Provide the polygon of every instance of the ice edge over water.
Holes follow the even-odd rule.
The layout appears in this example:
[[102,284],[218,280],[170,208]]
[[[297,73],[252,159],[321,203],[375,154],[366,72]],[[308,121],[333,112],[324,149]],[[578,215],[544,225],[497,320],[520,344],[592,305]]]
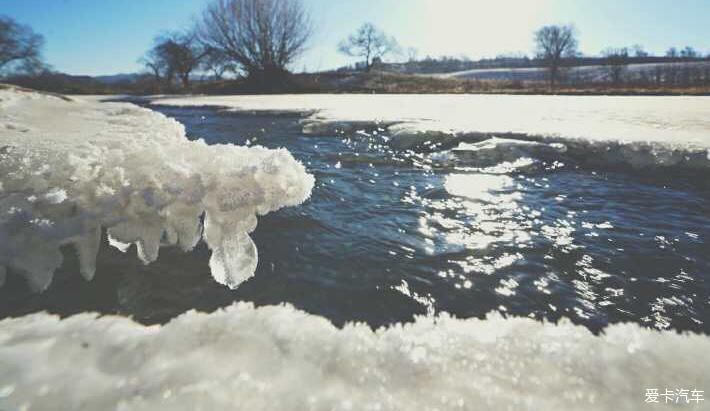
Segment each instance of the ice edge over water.
[[358,131],[385,130],[393,137],[390,144],[399,149],[413,149],[425,147],[451,148],[462,142],[478,142],[494,137],[565,146],[566,155],[586,163],[600,166],[644,168],[665,168],[699,170],[710,170],[710,97],[515,96],[511,95],[283,95],[279,96],[246,96],[160,97],[150,98],[151,104],[180,107],[213,107],[244,112],[299,112],[304,115],[303,134],[330,136],[354,133]]
[[[363,324],[349,324],[340,330],[324,319],[283,305],[255,308],[250,304],[240,303],[209,314],[189,312],[162,326],[143,326],[124,318],[83,313],[63,320],[44,313],[0,321],[0,404],[13,409],[50,410],[61,404],[62,409],[175,410],[214,409],[273,410],[465,410],[469,409],[524,410],[593,410],[644,409],[646,388],[708,388],[710,340],[705,336],[652,331],[633,324],[614,324],[597,336],[565,320],[555,324],[491,314],[484,320],[446,317],[420,317],[413,323],[374,330]],[[683,404],[682,409],[701,409],[704,404]],[[670,409],[678,405],[661,403],[653,408]]]
[[305,201],[310,195],[315,180],[285,149],[271,150],[260,147],[242,147],[231,145],[208,145],[202,141],[189,141],[181,124],[160,114],[128,104],[96,103],[76,101],[14,89],[2,89],[0,93],[0,254],[0,285],[4,282],[7,270],[24,275],[33,289],[44,290],[50,285],[54,272],[62,263],[61,246],[72,244],[79,258],[81,273],[87,280],[93,277],[103,228],[107,228],[110,244],[125,251],[130,244],[136,244],[138,257],[146,264],[156,260],[161,245],[177,245],[188,252],[202,237],[213,252],[209,265],[216,281],[233,288],[253,275],[257,262],[257,249],[248,234],[256,228],[257,216]]

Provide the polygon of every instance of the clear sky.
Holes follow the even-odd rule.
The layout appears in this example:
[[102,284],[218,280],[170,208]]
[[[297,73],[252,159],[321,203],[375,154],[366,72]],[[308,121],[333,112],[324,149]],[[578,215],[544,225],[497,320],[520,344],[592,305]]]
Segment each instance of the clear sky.
[[[337,43],[365,21],[370,21],[397,38],[401,46],[418,48],[419,56],[465,55],[471,58],[490,57],[504,53],[532,53],[532,32],[541,25],[555,23],[574,23],[579,33],[581,51],[587,54],[597,54],[605,48],[642,44],[649,52],[662,53],[669,47],[690,45],[705,53],[710,52],[710,0],[302,0],[311,12],[317,30],[308,51],[292,69],[319,70],[333,68],[352,61],[336,52]],[[45,58],[55,69],[72,74],[110,74],[140,70],[137,60],[149,47],[153,37],[162,31],[186,27],[200,12],[207,0],[0,0],[0,12],[32,27],[46,38]]]

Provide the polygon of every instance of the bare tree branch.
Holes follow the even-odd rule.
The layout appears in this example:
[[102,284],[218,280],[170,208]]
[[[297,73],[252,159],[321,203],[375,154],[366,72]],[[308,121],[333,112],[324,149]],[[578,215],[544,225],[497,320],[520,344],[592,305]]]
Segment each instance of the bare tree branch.
[[30,27],[19,24],[11,18],[6,16],[0,16],[0,72],[5,71],[9,68],[16,67],[24,69],[26,71],[35,71],[44,67],[41,56],[41,49],[44,44],[44,40],[43,36],[34,32]]

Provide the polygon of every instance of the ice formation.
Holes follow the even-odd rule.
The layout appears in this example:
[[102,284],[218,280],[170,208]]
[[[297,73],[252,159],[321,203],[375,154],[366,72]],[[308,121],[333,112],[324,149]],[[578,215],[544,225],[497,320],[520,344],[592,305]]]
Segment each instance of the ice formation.
[[[646,409],[646,390],[704,389],[710,386],[710,340],[707,336],[654,331],[631,324],[610,325],[600,336],[565,321],[555,324],[491,315],[486,320],[431,316],[373,331],[364,324],[350,324],[339,330],[326,320],[285,306],[260,307],[240,303],[211,314],[189,312],[162,326],[142,326],[127,318],[82,314],[63,319],[44,313],[0,321],[0,409],[55,410],[164,410],[227,409],[262,410],[465,410],[469,409],[550,410]],[[99,104],[6,89],[0,91],[0,285],[8,270],[23,274],[38,289],[46,288],[61,260],[60,246],[72,244],[78,252],[83,276],[92,278],[102,229],[108,229],[110,244],[124,251],[135,242],[141,260],[154,261],[162,243],[189,249],[202,237],[214,251],[210,265],[215,279],[233,287],[253,273],[257,252],[249,236],[258,215],[306,200],[314,180],[285,150],[216,145],[186,139],[182,125],[159,114],[127,104]],[[215,104],[247,109],[318,110],[304,126],[315,132],[331,132],[330,127],[390,127],[401,144],[480,133],[503,133],[508,139],[451,141],[454,155],[475,157],[481,166],[531,155],[553,155],[591,149],[623,161],[641,159],[651,165],[685,163],[705,167],[708,160],[709,99],[580,99],[551,97],[447,96],[282,96],[164,100],[189,105]],[[446,189],[472,196],[471,186],[455,175],[446,181]],[[662,400],[653,409],[702,409],[707,403],[666,403]],[[489,176],[483,186],[496,188],[510,181],[504,176]],[[529,143],[504,133],[520,133],[546,140]]]
[[160,114],[128,104],[86,102],[9,88],[0,89],[0,285],[7,270],[24,275],[35,290],[43,290],[50,284],[54,272],[62,263],[61,245],[73,244],[80,259],[81,274],[89,280],[93,277],[102,228],[107,228],[112,245],[122,249],[135,242],[139,258],[147,264],[157,259],[161,244],[175,245],[190,251],[202,237],[213,251],[210,266],[213,275],[220,283],[233,287],[253,275],[257,262],[257,249],[248,234],[256,227],[257,217],[285,206],[301,204],[309,195],[315,180],[287,151],[229,145],[212,145],[187,139],[182,125]]
[[292,111],[306,113],[303,127],[304,133],[327,135],[379,127],[387,128],[392,137],[391,144],[400,148],[411,148],[426,142],[444,142],[453,148],[460,142],[475,142],[494,136],[565,145],[567,155],[612,165],[626,165],[636,167],[677,167],[693,169],[710,169],[710,97],[654,97],[469,95],[280,95],[276,96],[229,96],[154,98],[153,104],[176,106],[211,106],[243,111]]
[[349,324],[340,330],[322,318],[284,306],[256,307],[243,303],[209,314],[189,312],[164,325],[147,327],[119,317],[83,314],[65,319],[42,313],[0,322],[0,408],[39,410],[199,410],[237,409],[246,410],[592,410],[672,409],[702,409],[706,403],[645,404],[646,389],[706,389],[710,384],[710,340],[705,336],[652,331],[629,323],[610,326],[597,337],[584,328],[564,321],[555,325],[522,318],[505,319],[495,314],[484,320],[422,317],[414,323],[373,330],[363,324]]

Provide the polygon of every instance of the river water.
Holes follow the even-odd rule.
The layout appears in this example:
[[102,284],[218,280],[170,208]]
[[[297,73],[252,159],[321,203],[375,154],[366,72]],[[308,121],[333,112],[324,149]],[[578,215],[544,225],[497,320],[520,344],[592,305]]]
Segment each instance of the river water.
[[710,191],[703,175],[677,174],[651,169],[636,171],[586,166],[566,156],[502,140],[493,148],[453,152],[436,146],[415,150],[396,149],[384,129],[320,137],[302,135],[299,115],[222,112],[214,108],[153,108],[185,124],[189,138],[201,138],[212,144],[232,143],[287,148],[316,178],[316,186],[308,202],[261,217],[253,238],[260,252],[256,276],[233,291],[214,282],[208,271],[209,250],[202,244],[190,253],[164,248],[157,262],[147,266],[105,244],[100,250],[95,280],[86,283],[77,273],[77,261],[70,248],[64,249],[65,261],[47,292],[33,295],[20,278],[9,277],[0,294],[0,318],[44,310],[66,315],[84,311],[126,315],[145,323],[165,322],[190,309],[210,311],[241,300],[264,304],[288,303],[340,325],[348,321],[365,321],[373,327],[412,320],[414,316],[447,312],[459,317],[481,317],[492,311],[553,321],[566,317],[597,332],[609,323],[632,322],[655,328],[710,332]]

